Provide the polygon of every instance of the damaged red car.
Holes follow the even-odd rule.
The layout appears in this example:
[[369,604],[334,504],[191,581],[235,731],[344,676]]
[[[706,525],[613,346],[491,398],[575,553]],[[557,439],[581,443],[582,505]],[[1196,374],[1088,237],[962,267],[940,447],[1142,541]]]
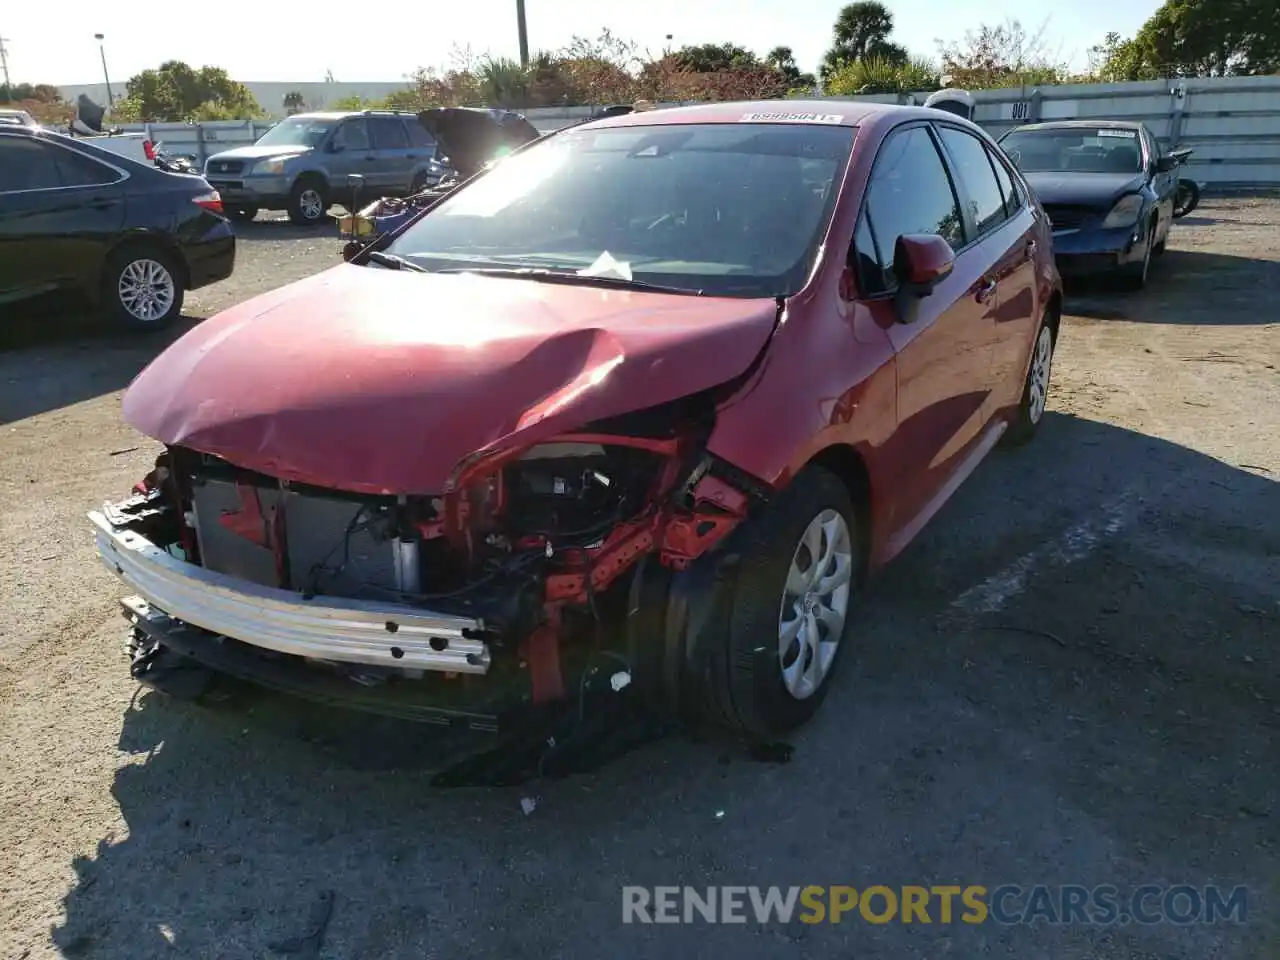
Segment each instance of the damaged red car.
[[762,738],[793,728],[815,713],[857,632],[851,607],[866,574],[901,551],[998,441],[1025,442],[1041,424],[1062,303],[1047,220],[1019,173],[976,125],[939,111],[861,103],[788,101],[675,108],[600,119],[528,145],[342,265],[226,310],[184,335],[138,376],[124,397],[124,418],[166,448],[130,498],[91,513],[102,560],[126,582],[136,677],[193,664],[319,700],[481,732],[510,731],[531,708],[578,708],[583,695],[638,696],[674,717],[710,719]]

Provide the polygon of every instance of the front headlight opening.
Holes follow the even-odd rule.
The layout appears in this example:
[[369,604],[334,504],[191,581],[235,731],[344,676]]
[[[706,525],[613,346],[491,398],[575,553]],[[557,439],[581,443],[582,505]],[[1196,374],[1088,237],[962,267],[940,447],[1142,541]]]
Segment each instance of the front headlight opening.
[[1142,208],[1142,198],[1136,194],[1123,197],[1116,203],[1103,221],[1102,228],[1121,228],[1133,226],[1138,221]]
[[283,174],[285,162],[289,158],[275,158],[259,162],[254,168],[254,173],[275,174]]

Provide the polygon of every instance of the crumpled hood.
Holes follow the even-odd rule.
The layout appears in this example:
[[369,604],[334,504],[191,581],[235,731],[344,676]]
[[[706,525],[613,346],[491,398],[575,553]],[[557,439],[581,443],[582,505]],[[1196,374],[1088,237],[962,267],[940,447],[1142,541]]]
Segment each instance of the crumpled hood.
[[217,153],[209,157],[209,160],[259,160],[282,156],[294,156],[311,152],[314,148],[303,146],[273,145],[259,145],[255,144],[235,148]]
[[463,275],[429,275],[344,264],[211,317],[173,344],[140,373],[124,395],[123,416],[136,429],[166,444],[183,445],[283,479],[366,493],[440,493],[460,461],[478,452],[536,443],[590,421],[650,407],[729,381],[746,370],[770,338],[778,314],[775,301],[666,295]]
[[1139,173],[1037,172],[1022,174],[1043,204],[1078,205],[1109,209],[1120,196],[1140,189],[1145,177]]

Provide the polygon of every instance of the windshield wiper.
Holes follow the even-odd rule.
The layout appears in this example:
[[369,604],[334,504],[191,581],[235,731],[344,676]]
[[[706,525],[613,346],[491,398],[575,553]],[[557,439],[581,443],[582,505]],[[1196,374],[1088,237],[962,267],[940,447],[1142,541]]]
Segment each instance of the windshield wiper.
[[651,283],[644,281],[605,275],[585,275],[574,272],[556,271],[544,268],[451,268],[435,272],[452,274],[461,273],[470,273],[482,276],[506,277],[572,285],[601,286],[622,289],[696,296],[702,296],[704,291]]
[[404,270],[415,272],[428,272],[425,268],[400,256],[379,251],[369,251],[366,256],[370,261],[391,269]]

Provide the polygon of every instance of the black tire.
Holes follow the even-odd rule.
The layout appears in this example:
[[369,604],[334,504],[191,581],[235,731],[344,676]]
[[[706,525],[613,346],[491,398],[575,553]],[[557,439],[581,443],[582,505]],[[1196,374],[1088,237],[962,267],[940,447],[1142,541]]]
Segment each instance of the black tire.
[[1193,180],[1187,179],[1179,179],[1175,196],[1173,215],[1174,219],[1184,217],[1196,209],[1200,200],[1201,192],[1199,185]]
[[108,258],[103,278],[102,303],[110,319],[119,326],[141,332],[155,331],[165,328],[181,315],[184,298],[183,273],[172,254],[158,245],[147,243],[132,243],[113,252]]
[[242,206],[224,207],[226,213],[229,218],[233,220],[246,222],[251,221],[255,218],[260,208],[255,205],[240,205]]
[[1148,282],[1151,261],[1155,253],[1154,244],[1156,228],[1156,220],[1148,222],[1143,259],[1138,264],[1127,264],[1121,268],[1120,279],[1123,288],[1132,291],[1139,291],[1145,288]]
[[290,193],[287,209],[289,219],[294,223],[304,225],[314,225],[322,222],[326,217],[330,202],[327,187],[323,182],[313,177],[304,177],[295,184]]
[[[835,474],[812,465],[801,471],[761,514],[742,529],[734,551],[742,557],[726,586],[730,603],[724,640],[711,651],[704,708],[706,720],[756,738],[776,737],[803,724],[815,714],[828,693],[840,659],[848,643],[849,625],[864,569],[857,517],[846,487]],[[791,566],[807,527],[828,510],[844,519],[850,543],[849,582],[846,611],[829,664],[810,694],[799,699],[788,690],[784,677],[779,624]]]
[[[1018,408],[1001,441],[1005,446],[1020,446],[1030,441],[1039,429],[1045,411],[1057,336],[1052,314],[1046,311],[1032,343],[1032,352]],[[1042,382],[1037,380],[1038,364],[1047,339],[1048,354]]]

